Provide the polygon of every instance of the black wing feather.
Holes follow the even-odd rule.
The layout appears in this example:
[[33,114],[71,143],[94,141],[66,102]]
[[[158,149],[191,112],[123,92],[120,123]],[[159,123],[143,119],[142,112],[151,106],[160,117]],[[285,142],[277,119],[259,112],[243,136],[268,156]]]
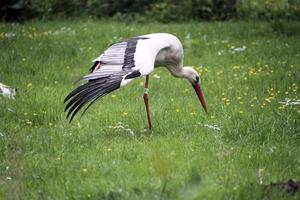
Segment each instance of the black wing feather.
[[72,93],[72,95],[67,95],[70,96],[66,101],[70,100],[69,101],[65,109],[66,112],[68,109],[67,119],[71,116],[70,120],[71,122],[73,118],[80,109],[89,102],[92,101],[87,107],[83,113],[84,114],[87,109],[94,103],[102,97],[111,92],[119,88],[122,80],[123,75],[121,74],[117,74],[119,75],[113,75],[109,77],[101,78],[100,80],[96,80],[93,82],[90,81],[85,84],[84,84],[86,89],[84,90],[78,90],[76,89],[70,93]]
[[[90,70],[91,73],[87,75],[80,79],[87,80],[88,82],[69,93],[65,99],[64,103],[68,102],[65,108],[65,112],[68,111],[67,118],[71,117],[70,118],[70,122],[82,107],[89,103],[85,109],[82,114],[83,115],[89,107],[95,103],[95,102],[116,89],[120,88],[123,77],[126,79],[132,79],[137,77],[142,74],[136,70],[134,71],[131,69],[135,67],[134,55],[136,50],[136,47],[139,39],[149,39],[145,37],[135,37],[113,45],[107,49],[93,65]],[[115,72],[115,66],[109,75],[106,68],[101,75],[101,69],[108,65],[120,66],[120,71]],[[99,69],[95,69],[99,64],[101,65]]]

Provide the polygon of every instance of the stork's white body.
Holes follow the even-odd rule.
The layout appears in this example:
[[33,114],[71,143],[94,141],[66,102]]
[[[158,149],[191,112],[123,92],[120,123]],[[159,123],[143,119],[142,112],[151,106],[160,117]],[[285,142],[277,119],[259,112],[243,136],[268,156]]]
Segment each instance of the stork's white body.
[[[150,38],[146,40],[140,40],[137,42],[136,49],[134,56],[135,67],[132,68],[132,70],[139,70],[142,76],[148,75],[152,73],[155,67],[165,66],[174,76],[178,77],[181,70],[183,66],[183,61],[184,53],[182,45],[179,39],[175,36],[171,34],[163,33],[154,33],[140,36],[138,37]],[[134,79],[126,79],[128,80],[123,79],[121,85],[122,87]],[[102,54],[97,58],[92,61],[101,61],[103,54]],[[108,67],[111,69],[111,66]],[[104,69],[102,66],[102,70]]]

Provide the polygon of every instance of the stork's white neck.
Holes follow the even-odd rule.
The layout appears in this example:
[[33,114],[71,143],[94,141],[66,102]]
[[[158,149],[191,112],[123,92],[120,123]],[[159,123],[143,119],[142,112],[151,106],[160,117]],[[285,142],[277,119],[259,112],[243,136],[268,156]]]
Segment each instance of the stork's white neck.
[[171,72],[173,76],[180,78],[186,78],[188,75],[188,73],[185,67],[176,68],[172,67],[168,67],[169,71]]

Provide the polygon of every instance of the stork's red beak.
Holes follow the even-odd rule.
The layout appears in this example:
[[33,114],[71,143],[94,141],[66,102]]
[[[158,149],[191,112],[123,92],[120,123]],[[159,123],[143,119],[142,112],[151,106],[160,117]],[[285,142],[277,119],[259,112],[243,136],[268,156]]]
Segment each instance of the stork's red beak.
[[206,113],[208,112],[207,109],[204,97],[201,89],[199,84],[192,84],[193,87],[203,107]]

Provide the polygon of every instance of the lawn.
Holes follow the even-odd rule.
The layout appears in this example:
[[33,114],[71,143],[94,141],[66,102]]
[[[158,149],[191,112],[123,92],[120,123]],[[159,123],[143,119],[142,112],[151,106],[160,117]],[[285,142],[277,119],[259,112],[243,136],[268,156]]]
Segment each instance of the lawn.
[[[300,179],[300,105],[296,105],[300,98],[300,32],[274,32],[268,22],[198,22],[166,24],[153,23],[147,24],[87,20],[75,21],[50,21],[48,22],[0,23],[0,82],[18,88],[16,99],[0,97],[0,199],[150,199],[185,199],[299,199],[299,192],[293,195],[281,190],[267,187],[272,182],[277,182]],[[153,129],[148,131],[143,98],[143,78],[134,81],[127,86],[110,94],[97,103],[82,117],[78,116],[70,123],[65,118],[63,99],[77,85],[72,82],[87,73],[92,64],[92,60],[111,44],[125,38],[152,32],[167,32],[177,35],[182,42],[185,50],[185,65],[194,66],[201,75],[202,89],[206,98],[209,114],[205,114],[190,84],[185,80],[173,78],[165,68],[156,69],[150,79],[150,104],[153,120]],[[295,22],[288,22],[291,28],[300,25]]]

